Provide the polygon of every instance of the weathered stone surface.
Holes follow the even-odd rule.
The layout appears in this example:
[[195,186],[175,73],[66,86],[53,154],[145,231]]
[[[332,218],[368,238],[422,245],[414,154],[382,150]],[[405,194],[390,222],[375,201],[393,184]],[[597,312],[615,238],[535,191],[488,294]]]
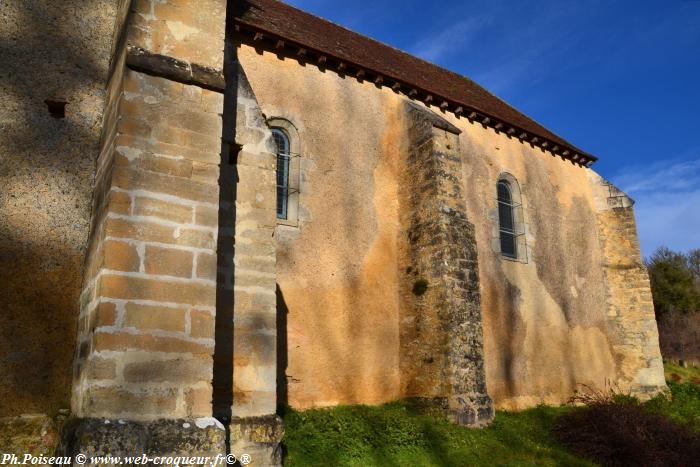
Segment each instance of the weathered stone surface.
[[99,288],[101,296],[118,299],[149,300],[163,302],[179,303],[195,305],[213,306],[215,302],[215,289],[214,285],[191,282],[186,283],[164,279],[155,279],[106,274],[100,277]]
[[104,252],[104,268],[122,271],[139,271],[141,262],[140,256],[134,246],[123,242],[115,241],[106,241],[103,246]]
[[124,321],[123,325],[126,327],[133,327],[143,331],[150,330],[160,330],[180,332],[185,332],[185,309],[153,305],[145,305],[133,303],[126,303],[125,308]]
[[116,360],[102,358],[100,357],[91,357],[86,363],[86,367],[85,371],[88,378],[95,380],[113,380],[117,378],[116,365]]
[[[93,312],[94,320],[94,327],[109,326],[114,325],[116,321],[117,315],[116,307],[114,303],[102,302],[97,307]],[[93,326],[90,327],[92,330]]]
[[211,380],[212,365],[209,364],[211,360],[193,359],[177,359],[175,360],[138,362],[126,364],[124,368],[124,380],[132,382],[163,382],[186,383],[195,383]]
[[136,197],[133,214],[137,216],[152,216],[179,223],[187,224],[192,222],[193,210],[191,206],[145,197]]
[[195,338],[201,338],[214,339],[214,318],[210,312],[203,311],[191,310],[190,313],[190,335]]
[[123,239],[127,239],[158,243],[167,243],[180,246],[204,249],[213,249],[215,242],[214,235],[211,230],[206,230],[183,227],[179,227],[170,224],[166,225],[148,220],[142,220],[118,218],[107,218],[104,224],[104,231],[106,235]]
[[[425,109],[407,104],[410,149],[406,164],[406,177],[414,184],[407,189],[405,227],[410,245],[410,261],[403,267],[410,272],[404,280],[405,313],[401,321],[402,385],[407,396],[429,397],[446,396],[448,417],[457,424],[482,427],[493,419],[494,411],[486,389],[476,238],[473,225],[467,220],[462,190],[462,170],[457,137],[452,134],[438,134],[434,128],[440,119]],[[421,280],[427,285],[424,292],[415,287]]]
[[206,254],[205,253],[197,255],[197,264],[196,277],[204,279],[215,280],[217,275],[217,259],[216,255],[212,254]]
[[[84,255],[88,237],[93,178],[98,154],[112,35],[116,13],[116,0],[69,0],[62,2],[29,0],[18,2],[2,2],[0,9],[2,20],[0,47],[0,189],[0,319],[0,388],[0,417],[29,413],[51,413],[68,406],[71,382],[71,361],[75,346],[75,334]],[[66,102],[64,119],[51,117],[46,99]]]
[[[136,422],[117,419],[88,418],[84,419],[72,419],[67,424],[61,442],[61,452],[71,456],[80,453],[90,456],[139,456],[143,454],[150,457],[157,456],[182,456],[187,457],[210,456],[212,459],[218,455],[223,456],[226,452],[226,433],[223,426],[212,418],[195,418],[167,420],[156,420],[149,422]],[[197,465],[184,462],[179,465]]]
[[[132,5],[132,10],[141,13],[132,15],[130,27],[128,28],[126,40],[129,45],[142,48],[150,54],[158,54],[181,62],[199,65],[192,70],[193,82],[198,81],[202,84],[206,79],[199,74],[212,75],[204,70],[221,70],[223,66],[223,43],[227,1],[221,0],[203,0],[197,3],[183,2],[154,3],[148,0],[135,0]],[[216,85],[221,85],[220,81],[216,79]]]
[[175,353],[211,354],[213,345],[209,345],[201,343],[173,337],[162,337],[150,335],[123,333],[103,333],[97,332],[94,337],[94,351],[108,350],[113,351],[138,350],[146,350],[156,352]]
[[603,275],[606,286],[606,317],[612,331],[613,348],[618,364],[618,387],[644,400],[667,390],[662,359],[658,342],[658,332],[647,270],[641,259],[633,208],[633,201],[617,188],[597,175],[590,174],[598,209],[597,215],[599,234],[598,240],[604,253]]
[[127,64],[136,70],[161,76],[183,83],[193,84],[217,91],[223,91],[225,84],[222,70],[193,63],[182,60],[166,55],[157,54],[136,46],[129,46],[127,53]]
[[284,434],[284,428],[280,417],[274,416],[258,417],[237,418],[231,419],[229,436],[232,452],[237,455],[245,453],[250,455],[252,461],[251,466],[282,466],[282,452],[280,444]]
[[174,276],[186,278],[192,277],[193,269],[193,253],[189,251],[151,246],[145,247],[145,260],[144,264],[146,273],[151,274]]
[[39,455],[53,453],[59,443],[59,434],[63,421],[59,418],[37,415],[33,416],[7,417],[0,418],[0,453],[14,454],[21,458],[26,454]]
[[133,419],[152,419],[157,418],[164,413],[172,414],[176,413],[177,403],[177,389],[163,388],[145,390],[135,387],[126,389],[121,386],[106,387],[102,386],[93,386],[83,389],[82,410],[97,417],[120,416]]

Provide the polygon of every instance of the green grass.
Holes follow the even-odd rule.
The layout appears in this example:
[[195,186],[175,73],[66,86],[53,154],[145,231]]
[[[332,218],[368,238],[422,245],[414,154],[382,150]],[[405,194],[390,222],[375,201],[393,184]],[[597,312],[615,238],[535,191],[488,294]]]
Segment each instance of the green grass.
[[285,466],[451,466],[484,465],[521,466],[527,465],[550,466],[559,465],[584,466],[592,464],[577,458],[555,443],[549,435],[549,429],[556,417],[571,408],[540,406],[520,413],[498,412],[492,425],[482,430],[469,429],[453,425],[441,417],[424,414],[408,402],[396,402],[377,407],[361,406],[346,406],[301,412],[289,411],[285,417],[286,435],[284,441],[286,451]]
[[679,423],[690,426],[697,431],[700,431],[700,368],[684,368],[672,363],[664,363],[667,383],[671,392],[671,399],[660,396],[644,404],[648,410],[659,413]]
[[[283,443],[286,451],[285,465],[290,466],[481,466],[556,466],[584,466],[593,464],[574,455],[555,442],[549,432],[558,416],[577,408],[540,406],[520,412],[497,412],[494,422],[486,429],[468,429],[451,424],[441,416],[431,415],[418,408],[409,401],[401,401],[374,407],[368,406],[345,406],[300,412],[289,409],[284,417],[286,433]],[[700,385],[694,383],[700,380],[700,369],[686,369],[667,364],[667,379],[674,373],[680,376],[677,382],[669,381],[672,399],[660,396],[644,404],[644,407],[700,431]]]
[[690,383],[700,384],[700,368],[691,367],[685,368],[673,363],[667,362],[664,364],[666,380],[670,382],[685,383],[692,382]]
[[644,406],[647,410],[661,414],[674,421],[681,424],[687,425],[700,432],[700,385],[692,383],[681,383],[667,382],[673,396],[670,399],[663,396],[659,396],[644,404]]

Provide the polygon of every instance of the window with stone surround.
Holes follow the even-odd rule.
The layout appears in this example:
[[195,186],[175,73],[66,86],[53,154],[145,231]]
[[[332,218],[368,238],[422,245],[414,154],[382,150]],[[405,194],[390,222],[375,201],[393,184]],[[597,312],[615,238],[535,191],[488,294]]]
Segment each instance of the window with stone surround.
[[300,183],[300,147],[298,133],[294,125],[286,119],[274,118],[268,120],[276,147],[277,163],[276,170],[277,200],[277,223],[296,226],[298,219],[299,191]]
[[497,225],[497,240],[496,244],[497,250],[503,258],[527,262],[527,251],[525,240],[525,226],[522,205],[522,199],[519,185],[514,176],[504,172],[499,178],[496,185]]
[[500,238],[501,254],[513,258],[517,258],[517,250],[515,228],[514,209],[511,191],[509,184],[505,180],[500,180],[497,185],[498,214],[499,222],[499,234]]

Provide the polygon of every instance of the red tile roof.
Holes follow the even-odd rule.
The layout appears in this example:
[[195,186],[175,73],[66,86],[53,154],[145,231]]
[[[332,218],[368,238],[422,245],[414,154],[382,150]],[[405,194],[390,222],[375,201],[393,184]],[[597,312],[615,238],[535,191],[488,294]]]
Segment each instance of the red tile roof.
[[574,146],[467,78],[298,9],[275,0],[235,0],[235,23],[241,32],[248,32],[261,46],[275,44],[279,52],[287,52],[293,47],[307,49],[307,60],[323,56],[323,65],[330,67],[343,63],[347,71],[364,70],[366,79],[382,78],[381,84],[389,86],[399,82],[402,92],[409,93],[415,87],[413,97],[443,107],[447,110],[473,116],[502,131],[509,131],[515,137],[523,136],[527,140],[569,159],[576,158],[576,162],[588,163],[598,159]]

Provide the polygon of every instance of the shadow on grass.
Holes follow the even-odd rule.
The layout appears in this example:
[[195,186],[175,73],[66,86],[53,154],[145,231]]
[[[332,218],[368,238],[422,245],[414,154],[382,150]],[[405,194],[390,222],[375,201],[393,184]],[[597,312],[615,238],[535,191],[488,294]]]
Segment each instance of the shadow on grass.
[[285,418],[287,434],[284,441],[288,454],[286,465],[393,466],[535,465],[591,465],[585,461],[578,459],[556,444],[549,435],[549,429],[557,416],[570,410],[566,408],[541,407],[518,413],[499,413],[492,426],[481,430],[459,427],[438,416],[427,414],[408,402],[396,402],[377,407],[356,406],[298,412],[288,409]]

